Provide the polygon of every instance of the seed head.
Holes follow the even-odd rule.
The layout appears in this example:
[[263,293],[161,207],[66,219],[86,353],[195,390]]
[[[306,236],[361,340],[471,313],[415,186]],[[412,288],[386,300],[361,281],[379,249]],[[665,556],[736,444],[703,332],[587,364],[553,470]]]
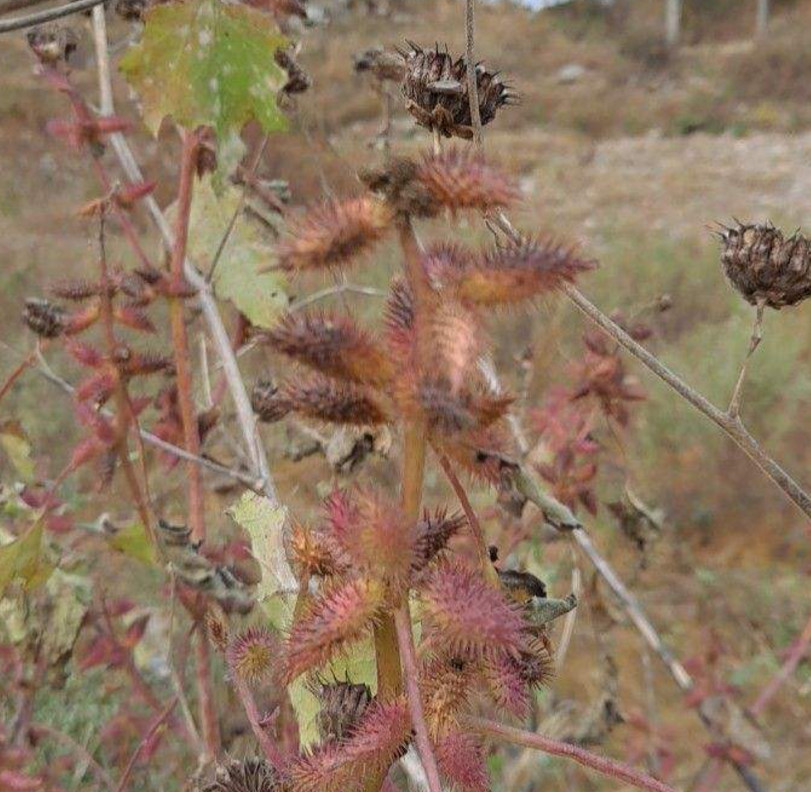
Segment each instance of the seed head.
[[595,263],[579,258],[572,249],[551,241],[527,240],[495,248],[483,256],[468,259],[467,263],[445,268],[442,277],[446,285],[453,289],[459,300],[480,306],[495,306],[516,303],[559,288],[564,282],[572,282],[578,274],[594,268]]
[[263,759],[250,758],[241,761],[233,760],[224,765],[220,765],[215,772],[215,777],[212,782],[201,787],[201,792],[278,792],[281,788],[279,776],[271,764]]
[[302,416],[327,423],[344,424],[363,426],[376,426],[389,420],[383,408],[366,389],[348,382],[340,382],[316,373],[300,380],[284,383],[276,403]]
[[462,792],[487,792],[490,787],[490,780],[485,761],[485,755],[482,747],[474,735],[457,730],[452,730],[440,737],[435,744],[435,750],[438,768],[443,776]]
[[305,671],[319,667],[348,644],[360,639],[379,617],[384,603],[383,588],[379,583],[361,578],[329,586],[311,602],[305,613],[293,624],[285,645],[284,677],[289,681]]
[[68,322],[68,317],[63,308],[46,300],[38,298],[27,298],[21,318],[29,329],[41,338],[56,338],[65,332]]
[[[406,63],[406,73],[402,88],[407,108],[420,126],[437,130],[446,137],[455,136],[471,140],[473,134],[468,87],[466,58],[462,57],[454,60],[447,50],[441,51],[438,46],[433,50],[425,50],[410,41],[408,49],[402,52]],[[498,74],[487,70],[482,63],[476,65],[476,76],[481,120],[483,125],[491,123],[500,107],[518,102],[518,95],[499,79]]]
[[421,521],[417,523],[414,555],[415,559],[415,570],[422,570],[441,553],[445,550],[450,539],[462,530],[468,524],[465,516],[459,512],[448,515],[445,510],[438,510],[432,515],[426,510]]
[[524,621],[517,606],[506,598],[502,592],[488,584],[479,573],[458,563],[443,562],[437,566],[422,592],[425,612],[431,626],[428,641],[461,656],[483,657],[504,652],[516,652],[523,644],[522,632]]
[[797,231],[788,239],[770,223],[754,225],[738,223],[733,227],[724,229],[720,235],[722,243],[721,259],[725,274],[730,282],[748,302],[754,305],[764,304],[777,310],[785,306],[795,305],[811,296],[811,242]]
[[266,337],[274,348],[323,373],[353,382],[380,385],[392,376],[392,367],[389,359],[368,333],[363,330],[349,317],[320,313],[295,312],[285,315],[279,323]]
[[343,267],[368,253],[389,229],[392,218],[390,210],[383,204],[369,197],[364,197],[341,202],[334,201],[310,208],[302,218],[292,224],[290,235],[276,246],[277,268],[290,272]]
[[268,631],[260,627],[252,627],[231,640],[227,648],[226,657],[230,670],[237,676],[250,683],[256,683],[267,677],[275,666],[280,653],[280,647],[274,636]]

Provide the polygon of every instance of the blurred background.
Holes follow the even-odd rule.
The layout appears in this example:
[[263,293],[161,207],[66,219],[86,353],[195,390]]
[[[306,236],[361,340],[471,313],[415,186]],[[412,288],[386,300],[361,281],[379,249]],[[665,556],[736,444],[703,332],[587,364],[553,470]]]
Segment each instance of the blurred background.
[[[601,267],[580,281],[582,289],[601,309],[644,327],[645,345],[716,404],[726,405],[748,344],[754,312],[726,284],[719,263],[718,223],[771,221],[787,232],[811,228],[811,5],[808,0],[546,0],[492,1],[478,7],[476,53],[521,95],[520,105],[504,109],[486,130],[486,150],[519,179],[524,200],[512,220],[521,229],[574,243]],[[811,658],[807,657],[756,719],[744,715],[785,659],[811,611],[809,524],[727,438],[630,359],[624,365],[645,398],[629,405],[627,423],[594,417],[597,471],[584,486],[597,504],[594,516],[580,503],[596,544],[637,595],[656,627],[695,677],[699,691],[688,701],[582,558],[582,601],[564,666],[537,702],[534,726],[645,766],[685,790],[744,789],[695,715],[696,698],[717,698],[727,733],[773,792],[811,791]],[[356,56],[372,47],[445,44],[454,55],[465,50],[462,0],[357,0],[351,3],[309,3],[312,23],[301,30],[301,61],[314,80],[311,90],[298,99],[289,133],[272,137],[260,171],[265,178],[287,181],[293,204],[359,191],[357,169],[381,160],[381,87],[354,67]],[[32,346],[19,318],[24,298],[43,294],[49,280],[92,271],[94,243],[75,211],[98,192],[84,164],[46,133],[47,120],[67,113],[63,102],[39,83],[23,33],[0,37],[0,381]],[[529,458],[563,491],[548,433],[561,394],[578,387],[589,326],[568,301],[554,299],[500,318],[494,361],[505,386],[524,397],[517,413],[532,446]],[[763,342],[751,362],[741,413],[755,437],[802,482],[811,486],[811,305],[766,315]],[[474,494],[490,534],[511,561],[540,575],[557,597],[569,592],[573,562],[569,545],[546,533],[537,514],[525,514],[520,526],[493,507],[493,494],[482,489]],[[45,449],[58,470],[78,436],[67,400],[32,372],[3,400],[0,420],[19,420],[34,449]],[[496,790],[610,790],[621,786],[558,761],[503,748],[491,758]],[[289,453],[301,439],[275,428],[266,434],[283,499],[303,516],[314,513],[332,474],[327,458]],[[157,198],[164,205],[173,193],[176,135],[165,129],[159,144],[140,128],[132,137],[148,176],[159,180]],[[78,736],[108,703],[93,686],[77,680],[50,716]],[[413,152],[430,146],[430,135],[414,125],[394,87],[391,151]],[[79,39],[73,79],[90,97],[96,94],[88,21],[71,20]],[[77,479],[75,496],[90,521],[107,507],[86,477]],[[393,250],[356,276],[366,285],[383,287],[396,263]],[[226,498],[211,489],[211,521],[227,534]],[[243,360],[249,380],[276,363],[259,350]],[[487,228],[460,220],[457,231],[469,242],[488,242]],[[180,467],[164,479],[166,501],[184,485]],[[110,14],[114,39],[123,48],[133,30]],[[117,81],[118,112],[132,118],[126,86]],[[298,297],[325,284],[304,280],[290,286]],[[367,300],[352,298],[360,315],[377,311]],[[77,372],[63,359],[53,365],[70,380]],[[436,475],[428,481],[434,495],[448,496]],[[142,217],[141,228],[150,241],[154,235]]]

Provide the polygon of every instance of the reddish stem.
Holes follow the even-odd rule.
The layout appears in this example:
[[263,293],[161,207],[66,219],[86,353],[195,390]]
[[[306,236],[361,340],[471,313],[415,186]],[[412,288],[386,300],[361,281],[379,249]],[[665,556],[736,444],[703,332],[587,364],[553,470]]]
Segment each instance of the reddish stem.
[[476,543],[477,549],[484,574],[492,582],[498,585],[498,576],[494,566],[490,561],[488,546],[482,527],[471,505],[464,488],[455,473],[447,456],[440,453],[439,460],[442,468],[458,499],[469,524]]
[[779,689],[785,684],[795,671],[811,644],[811,615],[794,643],[783,665],[772,678],[760,694],[755,702],[749,710],[752,715],[756,716],[760,715]]
[[435,758],[428,734],[418,684],[418,676],[408,602],[407,598],[395,613],[395,622],[401,662],[408,696],[409,708],[417,747],[426,775],[430,792],[442,792],[441,784]]
[[117,787],[115,792],[124,792],[128,785],[131,776],[138,760],[150,741],[157,731],[169,717],[177,703],[177,698],[174,698],[154,719],[130,758]]
[[251,727],[268,761],[278,769],[282,767],[284,761],[284,757],[263,727],[259,711],[251,689],[245,681],[237,675],[234,675],[234,685],[243,705]]
[[16,381],[36,360],[37,350],[35,349],[13,370],[0,389],[0,402],[10,390]]
[[578,746],[546,737],[540,734],[511,727],[483,718],[472,716],[465,716],[463,723],[479,733],[503,739],[511,743],[542,751],[547,754],[569,758],[582,765],[610,777],[618,779],[638,788],[652,792],[678,792],[675,788],[656,779],[651,776],[624,763],[592,753]]
[[[192,374],[187,332],[184,320],[184,304],[182,298],[174,297],[169,300],[172,337],[177,377],[178,402],[183,428],[185,450],[197,457],[200,453],[200,441],[192,394]],[[178,290],[184,282],[183,268],[185,259],[199,139],[194,132],[184,132],[174,242],[171,254],[171,275]],[[209,646],[203,633],[198,636],[195,647],[196,670],[200,718],[206,750],[211,759],[219,752],[219,731],[212,684],[209,656]],[[187,462],[189,523],[193,540],[200,541],[205,539],[204,495],[200,470],[196,464]]]

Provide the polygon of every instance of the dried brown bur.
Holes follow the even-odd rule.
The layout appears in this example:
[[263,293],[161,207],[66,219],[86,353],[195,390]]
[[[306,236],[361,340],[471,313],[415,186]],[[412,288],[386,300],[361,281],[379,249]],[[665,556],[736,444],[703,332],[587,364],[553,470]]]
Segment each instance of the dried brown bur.
[[22,316],[23,321],[31,331],[42,338],[54,338],[59,336],[66,330],[67,316],[63,308],[46,300],[37,298],[30,298],[26,300]]
[[[438,45],[433,49],[425,50],[412,42],[408,42],[409,49],[401,52],[406,62],[406,72],[402,88],[408,110],[420,125],[447,137],[473,138],[473,132],[467,78],[467,64],[464,56],[454,60],[447,50],[441,51]],[[518,103],[519,98],[517,93],[501,80],[496,72],[489,71],[481,62],[475,65],[481,122],[484,126],[492,121],[501,107]]]
[[51,23],[34,27],[27,33],[26,38],[29,46],[40,62],[48,66],[53,66],[60,62],[70,63],[78,47],[79,41],[77,36],[73,29],[64,25],[56,23]]
[[262,759],[249,758],[241,761],[233,760],[216,768],[213,781],[199,786],[200,792],[274,792],[282,786],[277,772],[270,763]]
[[322,705],[316,720],[320,737],[323,742],[343,740],[351,735],[372,700],[371,691],[366,684],[354,684],[347,682],[338,682],[334,684],[319,684],[314,692]]
[[811,296],[811,242],[797,231],[788,239],[770,223],[762,224],[744,224],[737,221],[734,227],[724,228],[720,235],[722,243],[721,261],[727,278],[748,302],[754,305],[766,305],[776,310],[796,304]]

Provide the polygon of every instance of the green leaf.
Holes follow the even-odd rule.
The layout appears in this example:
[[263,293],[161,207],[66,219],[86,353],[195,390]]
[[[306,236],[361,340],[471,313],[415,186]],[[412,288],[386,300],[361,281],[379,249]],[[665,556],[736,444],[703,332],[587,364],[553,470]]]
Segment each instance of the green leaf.
[[277,594],[286,592],[296,584],[291,572],[289,577],[279,570],[288,570],[283,544],[279,539],[287,519],[287,509],[282,505],[275,505],[266,497],[247,491],[227,512],[249,535],[253,554],[260,566],[262,578],[257,588],[257,599],[262,604],[274,598]]
[[[272,327],[288,303],[285,277],[279,272],[259,273],[259,269],[271,263],[273,254],[256,222],[241,212],[236,221],[214,271],[213,283],[217,297],[227,299],[257,327]],[[231,221],[240,204],[240,190],[227,184],[218,196],[210,177],[205,177],[195,188],[190,218],[189,254],[204,271],[208,271]]]
[[30,456],[31,450],[29,441],[19,421],[7,421],[0,424],[0,445],[19,476],[25,482],[32,482],[35,471],[34,463]]
[[138,522],[129,525],[108,536],[107,541],[112,548],[149,566],[157,564],[157,556],[155,548],[152,544],[142,524]]
[[271,17],[249,6],[215,0],[188,0],[155,6],[147,16],[142,41],[130,49],[121,60],[120,67],[143,101],[143,115],[147,127],[156,135],[164,117],[172,116],[176,123],[190,130],[202,125],[212,126],[220,139],[234,129],[239,130],[250,120],[257,120],[266,133],[286,129],[286,120],[277,105],[276,96],[287,77],[274,60],[275,51],[287,43]]
[[38,520],[25,534],[7,544],[0,547],[0,596],[11,582],[17,579],[23,580],[26,589],[32,589],[46,580],[52,572],[54,567],[43,560],[41,547],[43,531],[42,521]]

